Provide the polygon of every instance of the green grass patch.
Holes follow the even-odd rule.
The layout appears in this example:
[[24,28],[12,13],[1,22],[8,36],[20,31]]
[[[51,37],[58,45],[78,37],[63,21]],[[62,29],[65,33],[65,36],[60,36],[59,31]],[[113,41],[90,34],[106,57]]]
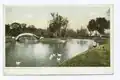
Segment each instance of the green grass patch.
[[[60,67],[68,67],[66,66],[71,67],[79,67],[77,66],[85,67],[105,67],[110,66],[110,40],[106,40],[104,44],[99,46],[100,47],[93,48],[84,52],[81,54],[76,55],[76,56],[71,59],[65,61],[59,64]],[[103,47],[104,45],[104,49]]]

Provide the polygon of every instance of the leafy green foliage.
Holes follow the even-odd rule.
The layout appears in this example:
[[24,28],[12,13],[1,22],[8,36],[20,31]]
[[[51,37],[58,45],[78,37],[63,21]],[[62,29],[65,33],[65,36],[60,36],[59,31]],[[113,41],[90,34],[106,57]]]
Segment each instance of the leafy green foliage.
[[[60,38],[61,34],[60,28],[61,30],[61,28],[65,30],[66,30],[68,22],[70,22],[66,19],[68,18],[65,18],[57,13],[55,14],[56,13],[51,13],[51,15],[53,19],[51,20],[50,21],[49,27],[49,31],[55,33],[53,34],[57,34],[54,36],[59,36]],[[63,34],[62,33],[62,35],[63,35]]]
[[88,32],[87,29],[80,28],[82,29],[78,30],[80,29],[77,29],[77,33],[78,37],[81,36],[88,36]]
[[95,19],[91,19],[89,22],[87,27],[90,32],[90,33],[96,30],[101,34],[104,34],[104,30],[107,29],[111,28],[110,27],[110,21],[105,19],[104,17],[99,17]]

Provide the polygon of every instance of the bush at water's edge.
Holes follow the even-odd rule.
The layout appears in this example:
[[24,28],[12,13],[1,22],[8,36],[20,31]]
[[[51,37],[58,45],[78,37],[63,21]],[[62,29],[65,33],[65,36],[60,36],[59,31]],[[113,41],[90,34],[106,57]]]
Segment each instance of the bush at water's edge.
[[10,36],[6,36],[5,39],[5,46],[6,48],[10,46],[12,43],[12,45],[15,44],[16,40],[14,39]]

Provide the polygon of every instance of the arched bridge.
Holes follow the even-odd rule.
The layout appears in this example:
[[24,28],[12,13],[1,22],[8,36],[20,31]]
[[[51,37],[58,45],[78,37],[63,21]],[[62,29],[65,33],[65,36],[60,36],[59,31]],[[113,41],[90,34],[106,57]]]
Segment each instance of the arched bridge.
[[33,42],[35,42],[39,40],[39,37],[34,34],[30,33],[22,33],[18,35],[15,39],[16,41],[25,42],[27,41],[28,43],[28,41]]

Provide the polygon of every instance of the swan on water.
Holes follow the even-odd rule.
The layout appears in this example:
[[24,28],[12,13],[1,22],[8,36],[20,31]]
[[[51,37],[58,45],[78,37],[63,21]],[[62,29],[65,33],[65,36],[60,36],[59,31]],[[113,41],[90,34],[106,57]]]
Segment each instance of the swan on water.
[[[56,54],[51,54],[49,58],[50,60],[54,57],[56,56],[61,57],[63,55],[58,53],[57,52],[57,56]],[[60,59],[61,58],[57,58],[58,62]]]
[[41,39],[45,38],[41,36],[40,39]]
[[15,39],[15,37],[12,37],[12,39]]
[[60,61],[60,58],[57,58],[57,61]]
[[57,55],[53,54],[51,55],[55,56]]
[[50,55],[49,59],[51,60],[53,57],[53,55]]
[[20,65],[21,63],[22,62],[16,61],[16,65]]
[[54,54],[51,54],[49,58],[50,60],[57,55]]
[[56,55],[61,56],[63,55],[58,53],[58,54]]

